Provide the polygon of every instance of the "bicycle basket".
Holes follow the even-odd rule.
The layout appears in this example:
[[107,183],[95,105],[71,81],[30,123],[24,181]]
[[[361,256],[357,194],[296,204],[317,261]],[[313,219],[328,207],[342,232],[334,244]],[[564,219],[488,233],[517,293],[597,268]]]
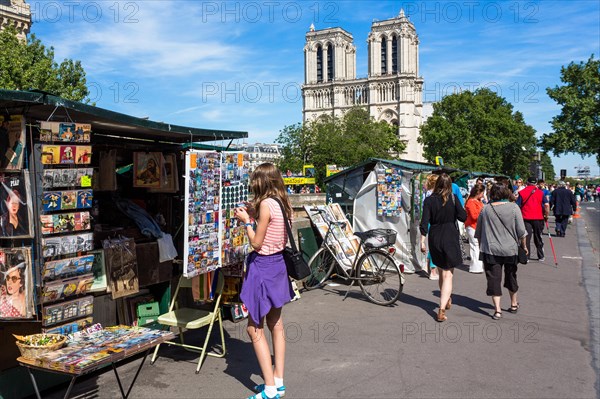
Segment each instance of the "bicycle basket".
[[394,245],[396,241],[397,231],[390,229],[375,229],[355,234],[362,239],[365,246],[373,248],[380,248]]

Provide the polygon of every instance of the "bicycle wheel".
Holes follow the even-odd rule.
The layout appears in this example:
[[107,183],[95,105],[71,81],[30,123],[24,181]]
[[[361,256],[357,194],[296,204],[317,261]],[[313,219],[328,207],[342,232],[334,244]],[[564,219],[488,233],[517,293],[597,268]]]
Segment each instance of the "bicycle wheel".
[[401,277],[401,271],[391,255],[381,250],[370,250],[361,256],[356,267],[360,272],[358,281],[359,285],[363,292],[371,302],[381,305],[388,305],[392,304],[399,298],[403,287]]
[[304,287],[309,290],[319,287],[328,279],[332,272],[335,264],[335,260],[328,249],[323,247],[318,250],[311,258],[308,263],[311,273],[304,281]]

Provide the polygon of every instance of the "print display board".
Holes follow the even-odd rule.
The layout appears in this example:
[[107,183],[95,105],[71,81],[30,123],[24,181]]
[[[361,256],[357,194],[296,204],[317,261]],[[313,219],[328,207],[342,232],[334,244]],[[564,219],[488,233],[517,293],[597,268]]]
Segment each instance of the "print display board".
[[221,154],[217,152],[203,151],[188,151],[186,155],[185,163],[186,167],[185,176],[186,180],[185,193],[186,202],[184,222],[186,237],[184,241],[184,265],[183,269],[184,275],[188,278],[214,270],[222,266],[220,253],[221,243],[220,233],[221,187]]
[[377,216],[399,217],[402,211],[402,203],[401,199],[402,191],[402,172],[400,168],[390,167],[379,167],[382,165],[378,165],[375,170],[377,175]]
[[243,262],[245,256],[249,250],[249,243],[246,232],[245,226],[234,217],[234,208],[244,204],[248,199],[249,169],[249,154],[242,152],[224,152],[221,165],[222,181],[221,210],[222,208],[222,265],[225,266]]
[[[334,203],[329,205],[309,206],[303,206],[311,221],[317,228],[322,238],[324,239],[329,229],[328,221],[344,222],[346,226],[333,225],[332,230],[327,243],[329,247],[334,253],[339,264],[348,268],[351,267],[359,249],[359,241],[352,229],[339,204]],[[316,209],[325,210],[324,214],[310,209]]]
[[0,116],[0,124],[2,124],[0,135],[0,170],[9,170],[13,171],[22,169],[26,142],[25,125],[25,118],[21,115],[12,115],[14,116],[6,117],[8,120],[8,126],[4,126],[4,120],[5,116]]
[[26,170],[16,174],[0,174],[0,237],[21,238],[33,236],[31,223],[32,219],[32,202],[29,190],[29,174]]
[[26,247],[18,248],[0,248],[0,319],[19,319],[32,317],[33,312],[33,293],[31,248]]

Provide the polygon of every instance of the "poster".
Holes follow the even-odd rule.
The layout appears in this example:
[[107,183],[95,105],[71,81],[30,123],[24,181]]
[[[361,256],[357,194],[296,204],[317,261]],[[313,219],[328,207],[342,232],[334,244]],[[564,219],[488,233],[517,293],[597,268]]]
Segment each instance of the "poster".
[[40,142],[56,142],[79,143],[89,143],[91,139],[91,124],[86,124],[67,122],[52,122],[42,121],[40,124]]
[[43,171],[42,186],[44,190],[49,190],[59,188],[70,188],[74,187],[81,188],[91,188],[92,186],[93,168],[74,168],[72,169],[44,169]]
[[30,248],[24,247],[18,248],[0,248],[0,319],[15,319],[32,317],[33,311],[33,283],[31,280],[32,273],[31,264],[31,252]]
[[25,123],[25,119],[22,115],[0,116],[0,170],[21,170],[23,166],[23,162],[26,142]]
[[250,247],[246,232],[246,227],[234,217],[234,208],[248,200],[249,174],[249,154],[242,152],[228,152],[222,154],[221,172],[222,176],[222,193],[221,197],[222,221],[222,265],[225,266],[236,263],[242,263],[246,255],[250,251]]
[[[84,212],[66,213],[47,215],[40,215],[41,226],[42,234],[46,235],[49,234],[54,234],[90,230],[91,228],[91,221],[89,211]],[[64,204],[64,195],[62,200]]]
[[221,266],[220,212],[221,208],[221,169],[220,165],[221,159],[221,153],[206,151],[188,151],[185,158],[186,170],[185,175],[186,179],[185,194],[186,204],[184,221],[186,237],[184,241],[184,264],[183,271],[185,276],[189,278],[217,269]]
[[174,193],[179,191],[179,177],[177,163],[177,159],[176,154],[164,154],[163,172],[161,176],[161,181],[160,188],[154,189],[155,188],[149,189],[149,192]]
[[72,254],[77,252],[90,251],[94,249],[93,233],[83,233],[83,234],[49,237],[42,237],[42,257],[47,258],[62,255]]
[[380,164],[376,167],[377,181],[377,216],[395,217],[399,217],[402,211],[402,203],[401,199],[402,191],[402,172],[400,168],[388,167],[384,167]]
[[54,261],[48,261],[44,263],[42,270],[42,279],[46,281],[55,279],[72,277],[85,274],[92,272],[92,266],[94,262],[94,255],[86,255],[78,257],[62,259]]
[[[104,240],[103,245],[107,272],[109,284],[113,299],[119,298],[139,293],[138,267],[134,240],[130,238],[121,238],[119,239]],[[92,281],[94,280],[92,274]]]
[[163,157],[161,152],[135,152],[134,155],[133,169],[134,173],[134,179],[133,186],[140,188],[161,188],[161,178],[163,170]]
[[31,197],[29,191],[29,175],[25,170],[17,174],[0,174],[0,237],[10,237],[15,238],[32,237],[32,229],[31,222],[33,218],[32,203]]

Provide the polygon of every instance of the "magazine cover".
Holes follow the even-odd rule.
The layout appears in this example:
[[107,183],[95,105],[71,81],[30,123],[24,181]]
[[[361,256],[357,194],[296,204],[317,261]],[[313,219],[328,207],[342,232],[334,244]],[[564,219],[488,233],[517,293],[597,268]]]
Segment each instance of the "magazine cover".
[[0,170],[21,170],[23,166],[23,161],[26,141],[25,122],[25,118],[20,115],[0,115],[0,137],[7,138],[7,140],[0,140]]
[[30,248],[24,247],[18,248],[0,248],[0,319],[11,319],[30,318],[34,314],[33,295],[32,269],[31,264],[31,252]]
[[134,181],[133,186],[140,188],[161,188],[161,180],[163,165],[163,157],[161,152],[135,152],[134,155],[133,169],[134,173]]
[[33,217],[32,202],[29,190],[29,175],[25,170],[17,174],[0,174],[0,237],[23,238],[33,236],[31,222]]
[[220,164],[221,156],[218,152],[200,151],[188,151],[186,155],[186,172],[184,228],[185,233],[184,244],[184,264],[183,271],[185,276],[189,278],[218,269],[221,265],[220,236],[219,221],[220,217],[221,171]]

